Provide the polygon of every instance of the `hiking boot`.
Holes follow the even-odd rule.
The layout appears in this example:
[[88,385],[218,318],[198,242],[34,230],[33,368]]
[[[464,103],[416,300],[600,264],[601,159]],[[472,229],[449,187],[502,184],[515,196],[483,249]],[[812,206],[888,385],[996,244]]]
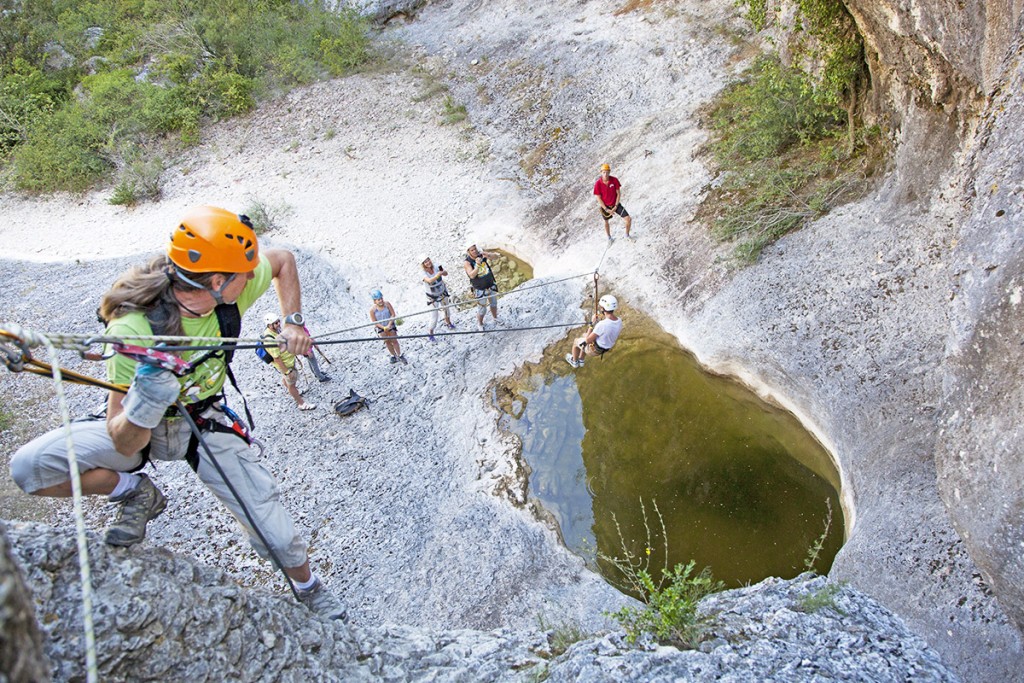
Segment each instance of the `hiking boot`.
[[298,600],[309,609],[323,618],[346,621],[347,608],[317,577],[313,586],[307,591],[296,590]]
[[398,357],[393,355],[392,355],[389,362],[392,364],[395,364],[399,362]]
[[398,356],[398,360],[402,363],[406,365],[408,364],[408,360],[404,357],[404,353],[403,355]]
[[322,383],[331,381],[331,377],[329,375],[323,374],[318,377],[318,381]]
[[148,521],[160,515],[166,507],[166,498],[145,474],[139,474],[141,480],[136,488],[126,492],[109,502],[122,504],[117,519],[106,529],[105,542],[110,545],[126,547],[136,544],[144,539]]

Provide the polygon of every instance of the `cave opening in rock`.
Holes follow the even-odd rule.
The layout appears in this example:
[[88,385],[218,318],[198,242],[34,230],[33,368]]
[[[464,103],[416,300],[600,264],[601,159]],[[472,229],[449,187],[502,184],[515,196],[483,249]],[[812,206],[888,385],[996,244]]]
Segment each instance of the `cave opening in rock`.
[[[815,571],[826,574],[845,537],[839,495],[840,477],[828,452],[790,413],[769,405],[736,381],[709,374],[668,334],[636,311],[626,310],[624,334],[612,352],[576,371],[563,360],[568,340],[551,345],[538,365],[529,364],[495,386],[494,397],[504,427],[520,437],[531,497],[557,527],[567,547],[578,554],[613,583],[620,585],[622,577],[602,556],[622,558],[628,552],[643,557],[651,546],[652,568],[667,566],[695,560],[698,568],[705,566],[732,587],[774,576],[792,578],[812,565]],[[819,539],[822,546],[812,564],[808,560]],[[663,531],[654,506],[665,522]]]

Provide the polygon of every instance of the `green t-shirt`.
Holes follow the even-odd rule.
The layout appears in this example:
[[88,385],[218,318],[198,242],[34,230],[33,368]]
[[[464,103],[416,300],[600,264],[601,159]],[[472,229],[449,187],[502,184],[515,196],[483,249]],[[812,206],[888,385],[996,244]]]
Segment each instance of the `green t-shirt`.
[[[204,362],[191,374],[180,379],[184,393],[183,402],[193,403],[217,394],[221,390],[226,378],[226,368],[223,358],[215,357]],[[141,346],[153,346],[152,340],[135,340],[133,336],[153,336],[152,328],[142,312],[133,312],[112,320],[105,331],[107,335],[124,338],[126,343]],[[269,287],[272,279],[271,266],[266,257],[261,254],[260,262],[254,272],[254,278],[247,282],[237,301],[240,314],[244,314]],[[220,337],[220,330],[216,314],[212,312],[199,318],[181,317],[185,336],[196,337]],[[134,377],[137,362],[120,354],[115,354],[106,360],[108,381],[115,383],[129,385]],[[180,353],[185,361],[202,351]]]

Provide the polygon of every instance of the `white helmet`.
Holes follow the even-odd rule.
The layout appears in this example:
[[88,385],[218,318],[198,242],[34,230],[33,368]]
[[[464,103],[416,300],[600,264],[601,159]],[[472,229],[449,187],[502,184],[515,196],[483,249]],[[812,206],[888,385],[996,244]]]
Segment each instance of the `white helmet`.
[[418,260],[418,261],[421,265],[431,257],[428,254],[424,252],[419,255]]
[[614,296],[610,295],[603,295],[599,300],[599,307],[606,311],[613,311],[617,309],[618,304],[617,300]]
[[264,317],[264,325],[269,326],[280,321],[280,317],[277,313],[268,312]]
[[472,236],[467,238],[465,244],[465,250],[468,251],[472,247],[477,246],[477,240]]

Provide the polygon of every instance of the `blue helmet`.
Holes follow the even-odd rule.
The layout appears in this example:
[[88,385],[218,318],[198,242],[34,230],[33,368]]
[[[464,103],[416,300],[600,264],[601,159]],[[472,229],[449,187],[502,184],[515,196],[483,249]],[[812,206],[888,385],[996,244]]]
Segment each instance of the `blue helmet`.
[[379,299],[383,299],[383,296],[382,292],[378,289],[374,290],[370,292],[371,299],[375,300]]

